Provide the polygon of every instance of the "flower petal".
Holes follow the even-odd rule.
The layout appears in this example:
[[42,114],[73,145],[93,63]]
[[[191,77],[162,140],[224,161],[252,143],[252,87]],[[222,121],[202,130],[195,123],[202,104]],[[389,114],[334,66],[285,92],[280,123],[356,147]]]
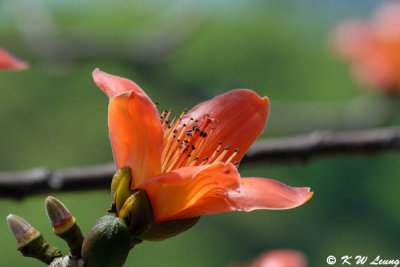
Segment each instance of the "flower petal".
[[274,180],[262,178],[244,178],[240,179],[239,173],[234,165],[230,163],[226,164],[219,162],[210,165],[181,168],[148,180],[139,186],[146,191],[150,198],[156,218],[156,222],[195,217],[208,214],[212,214],[233,211],[251,211],[257,209],[287,209],[299,206],[311,198],[313,194],[308,188],[300,188],[290,187]]
[[294,208],[303,204],[311,198],[313,194],[308,187],[291,187],[274,180],[265,178],[241,178],[241,185],[239,190],[229,192],[229,201],[232,206],[232,210],[251,211],[257,209],[287,209]]
[[6,69],[13,70],[22,70],[27,68],[28,67],[28,63],[20,60],[12,55],[2,48],[0,46],[0,70]]
[[233,164],[224,164],[219,162],[211,165],[181,168],[151,179],[139,186],[146,191],[150,198],[155,216],[157,222],[178,219],[196,217],[200,215],[214,213],[215,209],[219,210],[228,205],[225,200],[225,197],[229,191],[234,190],[240,185],[240,178],[238,173]]
[[132,170],[132,180],[131,187],[132,189],[149,178],[158,175],[161,171],[161,157],[163,146],[163,132],[158,112],[149,98],[145,95],[141,93],[133,91],[129,91],[110,98],[108,121],[111,141],[115,162],[118,169],[124,166],[129,166]]
[[125,92],[132,91],[143,94],[147,96],[143,90],[134,82],[128,79],[113,75],[104,72],[96,68],[92,74],[94,81],[97,85],[110,99],[115,96]]
[[[210,125],[214,127],[213,133],[208,135],[202,146],[202,153],[197,157],[202,158],[211,156],[216,149],[221,140],[223,147],[228,146],[234,149],[238,148],[239,152],[232,160],[231,162],[240,161],[251,145],[259,135],[263,132],[269,113],[269,102],[267,97],[260,98],[255,92],[247,89],[236,89],[215,97],[208,101],[199,104],[192,109],[183,119],[181,124],[194,124],[197,119],[200,123],[205,118],[210,118],[214,122]],[[228,153],[222,161],[226,160],[229,157]],[[192,123],[189,119],[193,117]]]

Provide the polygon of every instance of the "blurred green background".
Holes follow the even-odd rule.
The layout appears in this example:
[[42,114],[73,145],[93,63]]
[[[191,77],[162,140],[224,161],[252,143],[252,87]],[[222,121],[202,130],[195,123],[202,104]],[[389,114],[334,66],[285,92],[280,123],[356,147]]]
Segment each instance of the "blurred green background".
[[[177,112],[233,88],[250,88],[262,95],[268,95],[271,101],[270,119],[262,138],[276,137],[327,129],[344,129],[394,125],[399,123],[396,110],[382,115],[380,107],[387,106],[385,96],[364,91],[353,79],[346,64],[335,56],[329,44],[329,33],[337,22],[353,16],[368,16],[379,2],[362,0],[352,1],[305,0],[301,1],[141,1],[46,1],[2,0],[0,4],[0,45],[31,63],[31,68],[22,72],[0,72],[1,103],[0,108],[0,170],[19,170],[42,166],[54,168],[94,164],[112,161],[107,129],[107,97],[92,83],[91,72],[96,68],[134,80],[163,108],[171,107]],[[371,157],[333,157],[316,159],[306,163],[254,164],[241,166],[241,175],[273,178],[293,186],[310,186],[315,193],[313,199],[300,208],[284,211],[259,211],[248,213],[229,213],[203,217],[197,226],[185,233],[163,242],[145,242],[135,248],[128,258],[126,266],[198,266],[224,266],[230,263],[249,261],[267,249],[290,248],[302,251],[308,256],[311,266],[326,266],[326,256],[360,255],[398,258],[400,249],[400,179],[400,153],[388,153]],[[19,201],[0,199],[0,214],[4,221],[0,225],[1,255],[0,266],[42,266],[35,260],[23,257],[16,250],[16,242],[6,225],[5,218],[10,212],[22,216],[39,229],[50,242],[67,252],[64,242],[53,235],[44,210],[44,194]],[[106,213],[110,201],[109,192],[105,190],[53,194],[67,205],[85,233],[94,220]]]

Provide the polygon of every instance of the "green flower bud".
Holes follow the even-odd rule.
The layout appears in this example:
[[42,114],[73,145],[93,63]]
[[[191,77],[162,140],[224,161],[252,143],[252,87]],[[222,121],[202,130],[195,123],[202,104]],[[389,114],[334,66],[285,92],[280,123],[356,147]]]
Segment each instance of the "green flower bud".
[[46,212],[51,222],[53,228],[53,232],[58,236],[66,241],[70,249],[71,255],[77,257],[81,257],[81,249],[83,241],[83,236],[81,231],[79,227],[76,223],[76,218],[71,215],[69,211],[64,204],[52,196],[48,196],[45,201],[45,206]]
[[28,243],[37,238],[42,234],[38,231],[31,225],[25,220],[21,217],[16,215],[11,214],[7,216],[7,223],[10,230],[13,234],[17,241],[18,247],[18,249],[27,245]]
[[119,267],[123,265],[126,259],[130,249],[131,237],[130,232],[124,221],[117,217],[107,215],[96,220],[85,237],[82,248],[82,254],[86,266],[91,267]]
[[7,223],[10,230],[16,238],[18,244],[17,248],[24,256],[36,258],[45,263],[49,264],[54,258],[62,256],[61,251],[59,249],[52,246],[44,240],[42,234],[38,231],[23,218],[16,215],[11,214],[7,216]]

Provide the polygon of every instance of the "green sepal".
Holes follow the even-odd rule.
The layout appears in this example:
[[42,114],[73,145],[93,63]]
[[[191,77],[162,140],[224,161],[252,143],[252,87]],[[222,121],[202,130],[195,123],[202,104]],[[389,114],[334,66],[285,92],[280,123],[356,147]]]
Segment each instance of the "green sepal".
[[117,213],[118,213],[121,209],[125,202],[133,192],[130,190],[131,180],[132,178],[131,173],[131,169],[128,167],[123,167],[119,169],[118,169],[113,177],[113,179],[111,185],[111,207],[108,212]]
[[137,236],[150,228],[154,221],[154,215],[150,200],[147,194],[144,190],[140,189],[134,192],[126,201],[124,205],[117,216],[125,220],[133,236]]
[[168,221],[157,223],[153,223],[147,231],[137,237],[142,240],[155,241],[161,241],[166,239],[177,235],[188,230],[194,226],[199,220],[201,216],[197,217],[182,219]]

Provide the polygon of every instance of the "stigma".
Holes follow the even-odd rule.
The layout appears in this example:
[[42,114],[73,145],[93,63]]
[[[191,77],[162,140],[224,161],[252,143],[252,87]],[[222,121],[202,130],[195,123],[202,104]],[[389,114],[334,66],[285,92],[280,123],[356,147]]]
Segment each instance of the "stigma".
[[[218,127],[218,121],[213,118],[211,114],[205,114],[201,119],[187,118],[187,110],[185,109],[179,116],[175,115],[171,118],[172,114],[172,110],[164,110],[161,114],[160,118],[164,134],[164,147],[162,155],[162,172],[164,173],[179,168],[189,166],[199,166],[219,162],[232,163],[237,167],[239,163],[238,161],[232,162],[239,153],[238,148],[233,148],[228,144],[224,144],[221,140],[216,144],[211,144],[206,140],[214,136],[216,127]],[[214,145],[212,153],[206,154],[205,149],[207,146],[207,151],[210,151],[210,145]]]

